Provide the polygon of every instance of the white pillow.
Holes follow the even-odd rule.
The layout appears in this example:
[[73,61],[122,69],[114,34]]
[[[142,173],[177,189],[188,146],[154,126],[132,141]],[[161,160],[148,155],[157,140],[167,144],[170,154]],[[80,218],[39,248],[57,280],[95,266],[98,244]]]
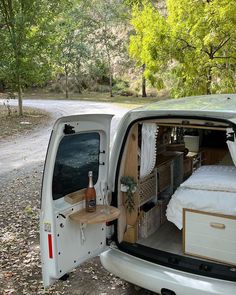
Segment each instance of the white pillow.
[[203,166],[196,170],[186,181],[181,184],[181,187],[192,189],[197,189],[215,191],[236,192],[236,167],[232,166],[220,166],[212,165],[210,166]]

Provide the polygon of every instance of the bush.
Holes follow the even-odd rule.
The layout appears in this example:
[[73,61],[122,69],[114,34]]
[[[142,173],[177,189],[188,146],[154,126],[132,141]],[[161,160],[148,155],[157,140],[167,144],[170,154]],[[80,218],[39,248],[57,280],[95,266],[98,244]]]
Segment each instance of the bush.
[[132,90],[130,90],[129,86],[129,82],[122,80],[114,80],[113,92],[118,95],[125,96],[133,96],[134,94]]

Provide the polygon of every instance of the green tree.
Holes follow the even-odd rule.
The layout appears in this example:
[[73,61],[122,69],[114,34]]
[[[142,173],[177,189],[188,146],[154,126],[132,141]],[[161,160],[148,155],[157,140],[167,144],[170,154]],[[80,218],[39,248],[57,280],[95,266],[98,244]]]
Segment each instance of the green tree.
[[235,76],[236,54],[236,36],[235,32],[236,22],[236,2],[233,0],[216,0],[200,1],[186,0],[178,1],[168,0],[167,4],[169,16],[167,21],[172,29],[172,39],[175,45],[174,57],[180,62],[176,66],[177,78],[181,70],[184,74],[180,76],[187,95],[192,90],[196,93],[205,93],[209,94],[219,91],[235,91]]
[[164,77],[161,73],[165,72],[167,67],[168,62],[170,58],[170,38],[169,29],[164,16],[160,14],[156,7],[152,5],[149,1],[143,1],[143,6],[135,6],[133,9],[131,23],[136,33],[130,36],[130,40],[129,49],[130,56],[136,60],[136,65],[146,70],[142,72],[143,77],[145,77],[150,81],[152,85],[162,89]]
[[57,65],[57,69],[58,73],[62,74],[65,79],[65,88],[66,98],[69,94],[68,80],[76,81],[76,84],[79,89],[93,84],[98,81],[107,81],[106,76],[108,77],[111,97],[113,95],[112,90],[114,69],[115,65],[119,64],[126,49],[124,46],[127,41],[126,34],[122,34],[119,30],[123,30],[124,26],[122,22],[125,18],[124,7],[119,0],[106,0],[102,1],[94,0],[91,1],[85,0],[83,1],[74,1],[70,3],[69,9],[64,12],[57,21],[55,52],[55,61]]
[[236,2],[233,0],[167,0],[167,16],[161,15],[154,6],[146,2],[143,8],[135,8],[133,15],[132,21],[135,31],[135,35],[131,37],[130,44],[130,54],[137,60],[139,64],[146,64],[146,69],[145,74],[152,82],[163,86],[163,80],[166,84],[171,82],[171,91],[174,96],[181,96],[185,95],[235,91],[236,31],[235,33],[236,17]]
[[0,0],[0,22],[1,26],[0,33],[2,43],[1,45],[4,50],[5,57],[0,55],[1,61],[0,68],[0,78],[6,81],[12,90],[16,90],[18,94],[18,112],[21,116],[23,112],[22,103],[22,88],[32,83],[39,83],[45,81],[51,74],[49,52],[51,51],[50,44],[52,44],[53,38],[49,31],[53,28],[53,20],[60,6],[60,1],[54,2],[46,0]]
[[94,53],[95,59],[99,59],[106,62],[108,68],[109,76],[109,82],[110,96],[113,97],[113,82],[114,70],[115,64],[119,64],[124,57],[126,52],[126,40],[127,36],[126,32],[126,20],[125,7],[120,0],[106,0],[102,1],[96,0],[91,0],[88,14],[88,18],[90,21],[92,31],[89,37],[94,46]]
[[125,4],[132,7],[132,6],[137,5],[141,5],[143,1],[144,0],[125,0],[123,1],[124,3]]
[[69,84],[68,82],[69,78],[74,78],[79,75],[79,71],[83,63],[84,59],[88,58],[89,54],[89,48],[87,40],[87,37],[90,32],[90,27],[87,22],[86,13],[84,2],[77,1],[70,4],[69,9],[64,12],[57,20],[56,32],[54,33],[57,35],[56,40],[55,49],[56,53],[55,56],[56,62],[59,68],[57,72],[62,72],[65,79],[65,90],[66,98],[70,97],[69,96]]

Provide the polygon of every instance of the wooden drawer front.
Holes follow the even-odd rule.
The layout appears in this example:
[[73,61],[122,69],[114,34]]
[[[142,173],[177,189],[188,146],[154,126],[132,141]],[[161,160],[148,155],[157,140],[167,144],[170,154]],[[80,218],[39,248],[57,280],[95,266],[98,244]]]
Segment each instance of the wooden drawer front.
[[164,190],[170,186],[171,184],[171,162],[158,167],[157,169],[158,177],[158,191],[160,192]]
[[236,216],[229,216],[220,214],[216,214],[192,210],[188,209],[184,209],[184,224],[183,237],[184,241],[183,245],[185,254],[196,256],[230,264],[232,265],[236,265]]

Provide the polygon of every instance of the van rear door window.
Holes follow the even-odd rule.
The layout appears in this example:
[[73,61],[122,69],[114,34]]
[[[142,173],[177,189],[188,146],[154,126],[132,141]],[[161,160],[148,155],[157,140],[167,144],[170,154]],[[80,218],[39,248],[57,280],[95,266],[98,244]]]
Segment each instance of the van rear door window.
[[100,136],[98,132],[92,132],[90,133],[85,133],[69,135],[66,135],[61,141],[58,148],[54,169],[52,188],[52,192],[53,200],[56,200],[68,194],[87,187],[88,181],[88,172],[93,170],[93,176],[94,184],[96,184],[98,178],[99,164]]

